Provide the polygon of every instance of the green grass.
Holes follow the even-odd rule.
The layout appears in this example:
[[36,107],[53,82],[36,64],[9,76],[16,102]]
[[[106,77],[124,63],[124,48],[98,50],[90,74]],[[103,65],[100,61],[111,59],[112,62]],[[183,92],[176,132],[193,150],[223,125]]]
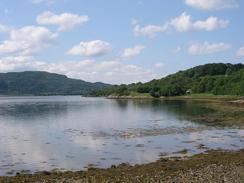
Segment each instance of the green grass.
[[132,91],[133,92],[130,92],[129,96],[136,97],[151,97],[149,93],[140,93]]
[[197,94],[185,95],[181,96],[169,97],[170,98],[184,98],[199,99],[210,99],[231,100],[243,99],[243,97],[242,96],[234,95],[215,95],[208,93],[195,93]]
[[196,93],[194,94],[188,95],[186,96],[199,97],[212,97],[216,96],[210,93]]

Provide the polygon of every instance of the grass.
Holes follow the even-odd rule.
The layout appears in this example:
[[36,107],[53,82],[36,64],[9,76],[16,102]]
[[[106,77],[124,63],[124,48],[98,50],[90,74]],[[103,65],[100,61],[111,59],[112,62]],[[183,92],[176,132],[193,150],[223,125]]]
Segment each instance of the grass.
[[154,98],[151,96],[150,95],[149,93],[140,93],[131,91],[128,95],[120,96],[116,94],[113,94],[107,98],[122,99],[139,99],[137,98],[144,99],[142,98],[147,99],[145,98],[150,99]]
[[149,93],[142,93],[134,92],[130,92],[129,96],[136,97],[151,97]]
[[244,172],[241,176],[241,182],[244,183]]
[[242,96],[232,95],[215,95],[208,93],[198,93],[196,94],[187,95],[179,96],[174,96],[177,98],[200,98],[200,99],[202,98],[217,99],[237,99],[242,98]]

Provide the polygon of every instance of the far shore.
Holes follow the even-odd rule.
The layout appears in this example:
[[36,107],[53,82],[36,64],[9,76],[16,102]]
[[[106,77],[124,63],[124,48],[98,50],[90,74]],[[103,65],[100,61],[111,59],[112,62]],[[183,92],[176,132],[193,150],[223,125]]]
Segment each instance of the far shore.
[[108,96],[104,98],[111,99],[158,99],[160,98],[155,98],[151,96]]
[[148,99],[161,100],[159,99],[166,100],[203,100],[213,100],[226,101],[235,104],[244,104],[244,96],[225,95],[213,95],[195,94],[197,95],[192,95],[174,96],[169,96],[167,97],[163,96],[156,98],[148,95],[148,96],[141,95],[135,96],[121,96],[111,95],[104,98],[111,99]]

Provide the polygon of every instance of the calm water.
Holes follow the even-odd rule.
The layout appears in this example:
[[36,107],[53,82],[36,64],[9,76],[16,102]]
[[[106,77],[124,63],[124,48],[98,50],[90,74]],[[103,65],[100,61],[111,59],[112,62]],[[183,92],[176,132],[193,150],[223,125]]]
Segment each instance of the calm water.
[[[113,100],[98,98],[84,98],[77,96],[53,96],[51,97],[0,97],[0,175],[12,175],[22,170],[33,172],[45,170],[78,170],[85,169],[90,166],[105,167],[124,162],[137,163],[146,163],[158,159],[160,155],[173,156],[180,155],[176,153],[183,149],[188,149],[188,154],[193,154],[205,151],[207,148],[216,149],[240,149],[244,147],[244,129],[232,129],[206,126],[202,123],[191,121],[189,119],[189,115],[207,114],[214,111],[197,103],[180,101],[122,100]],[[200,144],[204,145],[205,148],[199,148]]]

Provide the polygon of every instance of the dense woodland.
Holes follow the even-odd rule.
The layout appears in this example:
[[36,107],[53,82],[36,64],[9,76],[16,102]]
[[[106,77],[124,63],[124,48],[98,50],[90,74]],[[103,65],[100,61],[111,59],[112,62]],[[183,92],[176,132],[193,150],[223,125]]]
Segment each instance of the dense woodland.
[[112,86],[107,84],[101,83],[91,83],[76,79],[71,79],[63,75],[56,74],[44,72],[34,71],[29,71],[25,72],[0,73],[0,94],[3,95],[83,95],[88,93],[92,91]]
[[111,95],[120,96],[126,96],[137,93],[139,94],[149,94],[154,97],[167,96],[176,96],[188,94],[199,93],[205,93],[217,95],[240,95],[244,96],[244,64],[233,64],[213,63],[199,66],[183,71],[181,71],[158,80],[153,80],[149,82],[145,83],[135,83],[127,85],[120,85],[96,91],[91,93],[92,96],[107,96]]

